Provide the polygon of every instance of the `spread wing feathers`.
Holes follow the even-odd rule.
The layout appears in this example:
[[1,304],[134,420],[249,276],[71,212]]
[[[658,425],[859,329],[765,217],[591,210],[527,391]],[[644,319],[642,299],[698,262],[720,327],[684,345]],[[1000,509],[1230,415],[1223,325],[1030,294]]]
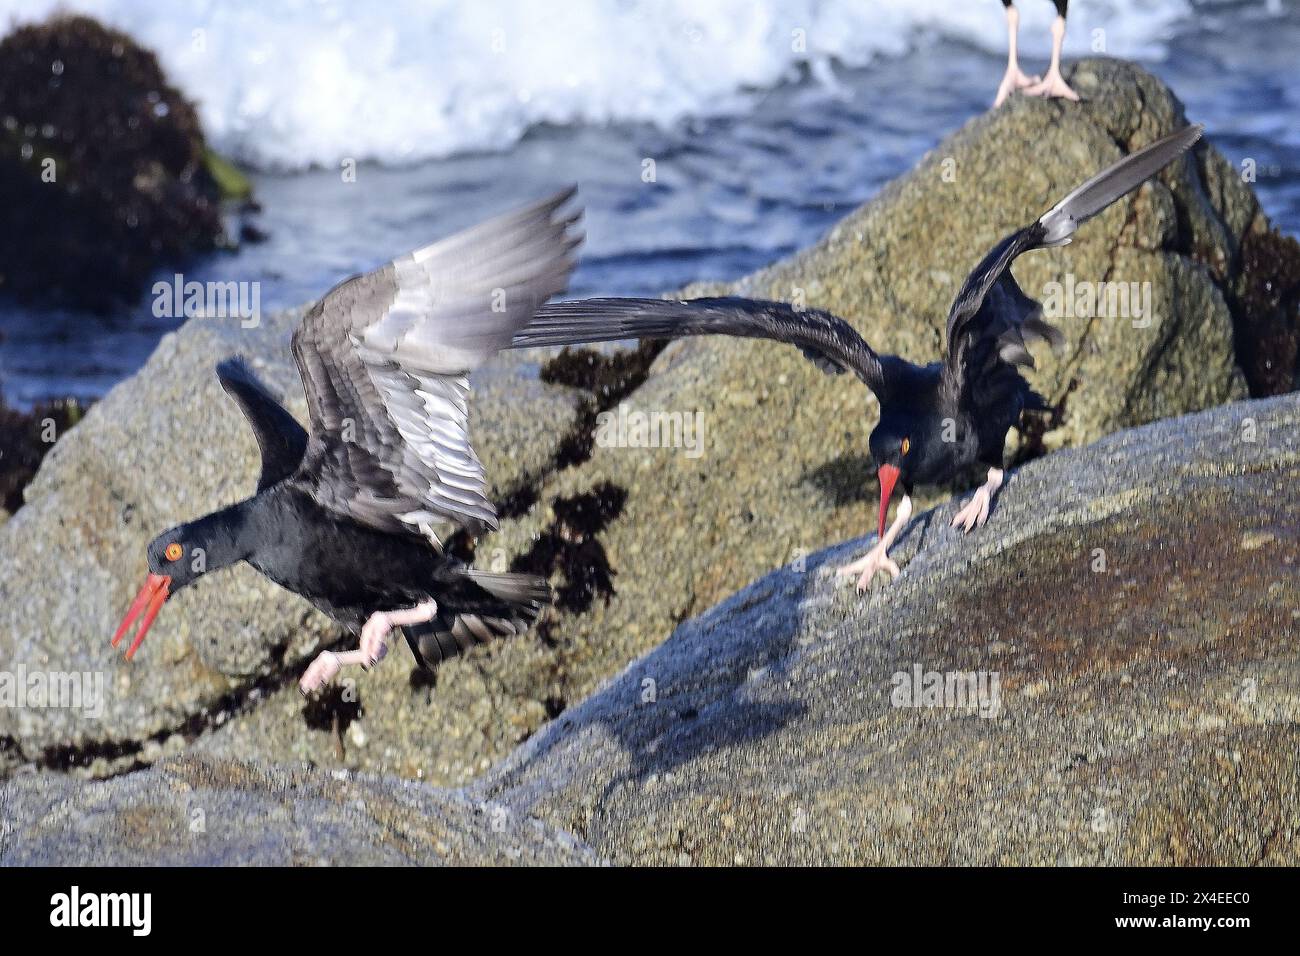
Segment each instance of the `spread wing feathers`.
[[307,433],[298,422],[265,388],[241,359],[231,358],[218,363],[216,370],[221,385],[242,410],[258,443],[262,464],[257,490],[259,492],[291,476],[302,461],[308,442]]
[[1023,293],[1008,270],[1013,260],[1024,252],[1069,243],[1079,224],[1096,215],[1188,150],[1201,137],[1203,126],[1187,126],[1125,157],[1079,186],[1031,225],[1002,239],[969,275],[955,299],[947,321],[947,354],[944,371],[950,385],[960,392],[970,376],[986,370],[997,361],[1032,367],[1033,361],[1026,348],[1025,334],[1047,340],[1056,348],[1063,341],[1060,332],[1042,320],[1041,307]]
[[468,430],[468,373],[509,343],[515,332],[526,325],[541,302],[565,289],[581,236],[573,228],[582,214],[562,212],[574,189],[467,230],[339,285],[308,311],[292,342],[306,392],[311,420],[311,439],[297,478],[323,506],[379,529],[423,534],[438,543],[432,527],[450,522],[476,532],[497,526],[495,511],[487,496],[484,470],[470,442]]
[[799,309],[784,303],[735,297],[714,297],[680,301],[631,298],[601,298],[548,304],[540,308],[530,324],[514,336],[512,347],[548,346],[636,338],[671,338],[713,334],[769,339],[795,345],[822,370],[834,374],[851,370],[878,394],[886,382],[881,360],[849,323],[829,312],[816,309]]
[[1044,245],[1057,245],[1068,242],[1078,225],[1098,214],[1114,202],[1136,188],[1190,148],[1202,137],[1204,127],[1201,123],[1180,129],[1126,156],[1080,185],[1040,218],[1045,230]]

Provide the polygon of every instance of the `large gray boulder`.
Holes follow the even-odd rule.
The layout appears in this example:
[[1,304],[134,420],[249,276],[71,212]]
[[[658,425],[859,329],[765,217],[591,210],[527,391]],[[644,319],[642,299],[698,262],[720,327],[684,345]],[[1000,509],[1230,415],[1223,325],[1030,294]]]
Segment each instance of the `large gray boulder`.
[[569,835],[514,814],[504,807],[397,778],[383,779],[317,770],[280,768],[188,756],[169,759],[148,770],[98,783],[23,774],[0,790],[0,865],[156,866],[161,865],[381,866],[402,865],[592,865],[596,854]]
[[[989,525],[969,536],[949,527],[955,503],[919,516],[897,550],[904,574],[863,600],[831,575],[833,567],[868,544],[858,539],[774,572],[698,617],[529,741],[470,791],[577,835],[617,863],[751,863],[1296,865],[1300,856],[1300,535],[1300,397],[1293,395],[1161,422],[1033,462],[1011,476]],[[897,706],[918,672],[972,672],[989,706]]]
[[[920,516],[899,546],[903,576],[864,599],[830,575],[835,564],[867,543],[852,540],[770,574],[690,622],[547,726],[474,785],[454,791],[398,779],[194,755],[98,783],[26,773],[0,787],[0,863],[498,862],[707,864],[762,863],[1293,865],[1300,861],[1300,497],[1300,396],[1243,403],[1120,433],[1085,448],[1048,456],[1014,472],[988,525],[970,537],[948,527],[953,503]],[[931,701],[923,695],[930,674],[974,675]]]

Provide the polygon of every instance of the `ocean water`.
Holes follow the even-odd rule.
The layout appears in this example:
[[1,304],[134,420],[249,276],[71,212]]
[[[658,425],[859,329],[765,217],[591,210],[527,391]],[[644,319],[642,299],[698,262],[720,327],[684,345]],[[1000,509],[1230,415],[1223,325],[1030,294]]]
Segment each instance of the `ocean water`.
[[[61,0],[56,6],[97,16],[153,47],[175,84],[196,101],[213,144],[251,169],[268,240],[184,266],[186,280],[258,281],[263,311],[306,302],[344,277],[572,181],[581,185],[588,240],[570,294],[651,294],[698,280],[732,279],[807,245],[960,124],[988,107],[1004,65],[1005,28],[998,0],[660,0],[580,0],[559,6],[515,0],[373,4],[365,10],[320,0],[273,0],[162,4],[115,0]],[[1066,59],[1094,50],[1137,59],[1171,85],[1233,163],[1254,160],[1264,209],[1286,233],[1300,231],[1300,0],[1074,0],[1066,46]],[[7,400],[20,405],[57,394],[94,398],[137,369],[175,320],[154,318],[148,294],[108,318],[0,304],[0,384]],[[1033,71],[1046,64],[1052,6],[1047,0],[1022,0],[1021,57]],[[0,27],[48,14],[55,0],[0,1]],[[340,174],[343,163],[356,163],[355,183]],[[654,182],[646,182],[646,160],[654,161]]]

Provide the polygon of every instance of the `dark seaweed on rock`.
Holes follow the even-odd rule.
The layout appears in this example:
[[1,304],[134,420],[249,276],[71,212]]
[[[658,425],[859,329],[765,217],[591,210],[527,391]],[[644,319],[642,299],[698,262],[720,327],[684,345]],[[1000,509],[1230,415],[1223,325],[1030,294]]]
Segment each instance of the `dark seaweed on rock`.
[[59,16],[43,23],[19,27],[0,42],[0,209],[5,210],[5,229],[0,232],[0,289],[23,299],[101,309],[137,296],[153,269],[192,253],[214,249],[225,241],[220,207],[221,189],[206,167],[206,147],[195,109],[166,79],[153,53],[140,47],[130,37],[82,16]]
[[48,439],[59,437],[84,415],[85,407],[75,399],[45,402],[38,405],[29,412],[23,412],[7,407],[0,397],[0,512],[14,513],[23,503],[23,489],[35,474],[42,460],[54,443]]
[[1254,398],[1286,393],[1300,387],[1300,242],[1273,229],[1262,229],[1246,234],[1241,245],[1241,271],[1233,312],[1237,357]]
[[[609,482],[604,482],[585,494],[558,498],[553,503],[554,520],[528,551],[512,560],[510,570],[515,573],[527,573],[548,577],[557,570],[564,574],[564,582],[555,591],[554,606],[572,614],[587,612],[599,596],[607,602],[615,593],[613,578],[616,574],[598,537],[608,524],[621,515],[627,498],[626,490]],[[548,618],[538,628],[544,640],[548,640],[554,623]]]

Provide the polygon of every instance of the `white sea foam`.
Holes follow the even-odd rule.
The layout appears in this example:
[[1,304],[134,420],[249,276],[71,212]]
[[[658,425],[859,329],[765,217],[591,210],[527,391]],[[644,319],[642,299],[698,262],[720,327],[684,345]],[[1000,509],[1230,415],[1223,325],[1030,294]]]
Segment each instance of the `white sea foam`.
[[[462,152],[506,148],[534,124],[632,120],[668,124],[683,117],[742,112],[752,98],[745,93],[777,85],[807,63],[815,76],[829,77],[828,62],[860,67],[878,56],[903,53],[920,37],[940,32],[998,53],[1006,46],[1001,6],[993,0],[391,0],[366,4],[310,0],[197,0],[163,4],[132,0],[0,0],[0,26],[41,18],[56,9],[88,13],[127,32],[155,50],[172,80],[199,105],[206,128],[221,149],[259,167],[287,169],[336,164],[347,158],[398,163]],[[1189,0],[1076,0],[1071,9],[1066,55],[1083,55],[1102,45],[1111,55],[1158,59],[1171,24],[1189,11]],[[1021,54],[1037,63],[1046,57],[1052,6],[1047,0],[1022,0]]]

